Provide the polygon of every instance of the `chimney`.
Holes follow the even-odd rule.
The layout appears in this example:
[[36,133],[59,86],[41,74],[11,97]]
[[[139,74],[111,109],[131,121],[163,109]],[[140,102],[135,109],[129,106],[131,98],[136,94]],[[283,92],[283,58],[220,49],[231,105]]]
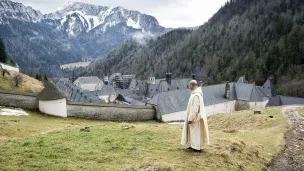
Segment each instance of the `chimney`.
[[224,95],[226,99],[228,99],[229,101],[230,97],[230,84],[228,81],[226,84],[225,91],[225,95]]
[[104,78],[104,82],[107,86],[109,82],[109,77],[107,76],[105,76]]
[[191,79],[196,80],[196,76],[193,72],[192,77],[193,78]]
[[170,86],[171,84],[171,79],[172,75],[169,64],[168,64],[167,68],[166,77],[166,81],[167,81]]

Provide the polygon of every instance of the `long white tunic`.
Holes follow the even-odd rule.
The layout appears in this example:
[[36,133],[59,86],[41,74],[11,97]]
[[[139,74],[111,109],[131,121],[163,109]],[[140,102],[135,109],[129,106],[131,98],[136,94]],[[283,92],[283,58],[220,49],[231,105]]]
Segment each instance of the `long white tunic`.
[[[208,146],[209,144],[209,135],[207,117],[204,105],[203,97],[203,93],[200,87],[193,91],[191,95],[188,103],[187,112],[184,125],[181,142],[181,144],[194,149],[199,150],[201,149],[204,144],[205,141]],[[188,124],[189,121],[192,121],[192,123]]]

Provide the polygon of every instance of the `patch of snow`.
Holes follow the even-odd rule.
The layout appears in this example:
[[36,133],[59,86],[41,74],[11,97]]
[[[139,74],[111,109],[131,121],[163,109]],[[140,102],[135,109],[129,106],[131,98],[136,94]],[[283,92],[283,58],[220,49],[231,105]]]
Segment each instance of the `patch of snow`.
[[103,27],[103,32],[104,32],[109,28],[114,26],[119,23],[115,22],[117,21],[111,21],[113,22],[106,23]]
[[87,32],[94,28],[103,23],[104,22],[101,22],[98,16],[88,15],[85,14],[81,11],[71,11],[67,13],[65,17],[61,18],[61,24],[63,25],[67,20],[67,16],[70,15],[74,14],[78,14],[81,21],[83,25],[86,25],[87,23],[88,27]]
[[27,116],[30,115],[23,110],[24,109],[16,108],[9,108],[0,106],[0,116]]
[[99,15],[100,17],[99,18],[100,24],[103,24],[104,23],[106,18],[113,13],[113,8],[110,8],[105,11],[102,11]]
[[136,22],[130,18],[129,18],[127,22],[127,26],[132,27],[136,29],[141,29],[141,27],[138,20],[137,22]]
[[180,125],[185,123],[183,122],[172,122],[167,124],[176,125]]

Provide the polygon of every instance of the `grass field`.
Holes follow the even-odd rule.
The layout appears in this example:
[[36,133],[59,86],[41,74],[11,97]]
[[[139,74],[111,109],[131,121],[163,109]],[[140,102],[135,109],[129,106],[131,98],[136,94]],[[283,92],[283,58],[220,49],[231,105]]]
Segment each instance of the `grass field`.
[[78,62],[74,63],[66,64],[60,66],[61,69],[73,69],[81,67],[86,67],[92,62]]
[[[65,119],[46,116],[33,112],[29,112],[31,116],[14,117],[0,116],[0,170],[131,170],[213,170],[262,170],[271,160],[276,155],[281,151],[284,145],[284,140],[283,136],[287,129],[287,123],[284,116],[281,112],[281,108],[266,108],[261,115],[253,115],[251,111],[245,111],[228,114],[222,114],[209,117],[209,127],[210,131],[211,145],[205,148],[202,153],[194,153],[184,149],[179,145],[182,129],[182,125],[172,125],[163,123],[149,122],[120,123],[116,122],[86,120],[70,118]],[[91,132],[83,132],[79,129],[87,126],[91,127]]]
[[[20,91],[23,92],[31,92],[36,93],[41,91],[44,87],[43,83],[35,79],[24,74],[13,71],[10,71],[10,75],[5,75],[5,77],[2,77],[2,72],[0,71],[1,76],[0,77],[0,90]],[[17,76],[18,74],[20,77],[20,83],[17,87],[16,85],[15,78],[13,77]]]

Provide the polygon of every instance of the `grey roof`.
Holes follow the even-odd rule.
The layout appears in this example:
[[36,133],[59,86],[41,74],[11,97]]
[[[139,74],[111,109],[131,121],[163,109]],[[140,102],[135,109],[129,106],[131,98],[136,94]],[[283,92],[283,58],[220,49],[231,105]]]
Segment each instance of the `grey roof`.
[[58,82],[69,82],[71,81],[67,78],[60,78]]
[[267,102],[266,106],[281,106],[282,104],[281,97],[280,96],[276,96],[271,98],[270,97],[268,104]]
[[264,91],[263,87],[259,86],[255,87],[257,88],[259,95],[263,98],[268,97],[270,97],[266,95]]
[[[181,89],[183,90],[178,90],[163,92],[161,92],[154,97],[149,101],[146,104],[157,105],[159,109],[161,114],[165,114],[172,113],[180,111],[183,111],[187,109],[188,100],[189,100],[191,94],[191,90],[189,89]],[[206,106],[221,103],[227,102],[229,100],[224,97],[226,84],[220,84],[218,85],[208,86],[202,88],[204,100],[204,103]]]
[[147,102],[147,104],[156,105],[158,104],[158,99],[161,93],[158,94],[152,98],[152,99]]
[[132,79],[129,85],[129,89],[133,89],[132,90],[136,88],[137,84],[137,80],[136,79]]
[[266,81],[261,89],[264,93],[265,95],[269,97],[273,97],[277,95],[277,93],[274,86],[271,81],[270,79],[266,79],[268,80]]
[[37,96],[38,99],[41,100],[56,100],[66,98],[66,96],[55,84],[51,82],[48,82],[47,81],[46,86]]
[[183,89],[187,89],[189,88],[189,84],[191,80],[192,79],[173,79],[172,81],[171,79],[171,84],[167,84],[169,83],[165,80],[160,81],[158,89],[159,92],[168,91],[179,90]]
[[159,84],[161,81],[165,81],[167,79],[164,78],[162,79],[155,79],[155,84]]
[[74,83],[78,81],[80,84],[97,84],[102,81],[96,76],[91,76],[93,77],[79,77]]
[[152,98],[153,97],[155,93],[158,88],[159,85],[157,84],[148,84],[148,87],[146,93],[146,97],[148,98]]
[[122,94],[120,95],[132,97],[134,96],[133,90],[125,89],[116,89],[117,94]]
[[304,98],[292,97],[284,96],[280,96],[281,102],[282,105],[286,105],[299,104],[304,104]]
[[244,77],[240,77],[238,81],[236,82],[239,83],[246,83],[246,81]]
[[239,83],[235,83],[235,89],[237,97],[237,100],[252,101],[262,101],[262,98],[259,93],[255,85],[253,84]]
[[[222,84],[207,86],[202,88],[205,106],[213,105],[227,102],[233,100],[257,101],[261,101],[263,100],[261,96],[259,91],[254,84],[238,83],[230,83],[230,99],[225,98],[226,83]],[[150,100],[146,104],[157,105],[159,109],[161,114],[165,114],[177,112],[186,110],[191,91],[190,89],[180,89],[182,90],[165,91],[161,92],[156,95]]]
[[104,85],[101,90],[98,90],[97,92],[99,96],[115,95],[116,95],[116,91],[115,91],[114,87],[113,87],[110,85]]
[[134,99],[132,99],[131,105],[140,106],[145,106],[145,103]]
[[219,84],[217,85],[207,86],[202,88],[204,98],[204,102],[205,106],[207,106],[222,103],[229,101],[229,100],[225,98],[225,90],[226,84]]
[[164,92],[159,93],[159,94],[149,101],[146,103],[151,104],[155,103],[155,101],[157,101],[157,105],[159,109],[161,114],[167,114],[186,110],[188,102],[191,92],[191,90],[187,89],[183,89],[185,90],[179,90]]
[[[79,87],[75,86],[74,84],[70,82],[66,82],[65,79],[62,79],[58,81],[56,85],[59,88],[65,93],[69,100],[77,102],[92,103],[99,103],[100,101],[99,96],[97,91],[93,91],[91,92],[87,90],[84,90]],[[105,90],[108,88],[106,85],[104,90]]]
[[237,100],[237,96],[235,87],[235,83],[231,82],[233,83],[229,83],[230,85],[230,96],[229,100]]

